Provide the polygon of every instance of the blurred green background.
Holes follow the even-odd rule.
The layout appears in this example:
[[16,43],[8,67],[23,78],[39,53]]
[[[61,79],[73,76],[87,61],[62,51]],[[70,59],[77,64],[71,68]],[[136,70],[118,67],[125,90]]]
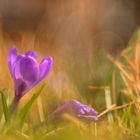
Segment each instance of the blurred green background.
[[[113,63],[108,59],[108,55],[111,55],[116,58],[124,48],[126,48],[135,30],[139,27],[140,21],[140,0],[104,0],[100,1],[96,0],[26,0],[0,0],[0,76],[0,82],[1,88],[4,88],[13,90],[13,86],[12,79],[9,78],[10,76],[7,65],[7,51],[14,43],[18,48],[21,54],[22,53],[28,50],[36,50],[42,58],[47,55],[53,56],[54,62],[53,70],[48,78],[45,79],[46,87],[41,96],[45,114],[49,114],[51,112],[61,103],[71,98],[75,98],[93,106],[99,113],[106,109],[105,94],[103,89],[95,89],[89,88],[89,86],[98,87],[112,87],[112,73],[115,67]],[[35,123],[39,116],[34,117],[36,105],[34,105],[29,121]],[[118,103],[122,105],[122,100],[127,100],[118,92],[117,99]],[[28,94],[23,98],[23,103],[27,101],[32,94]],[[118,85],[121,86],[121,81],[118,77]],[[35,120],[32,120],[33,116]]]

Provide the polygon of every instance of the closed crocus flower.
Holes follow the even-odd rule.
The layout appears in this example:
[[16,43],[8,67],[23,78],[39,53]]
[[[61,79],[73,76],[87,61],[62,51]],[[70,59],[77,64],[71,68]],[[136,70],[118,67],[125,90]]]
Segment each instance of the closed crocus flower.
[[83,104],[80,102],[74,99],[72,99],[68,101],[59,107],[54,111],[50,117],[53,120],[58,120],[61,116],[62,118],[62,115],[66,113],[67,114],[69,114],[81,120],[89,123],[90,122],[97,121],[98,119],[97,117],[98,113],[91,107],[87,105]]
[[[49,56],[44,58],[40,63],[39,65],[38,61],[38,57],[36,53],[32,51],[28,51],[24,54],[18,54],[17,51],[16,47],[14,47],[9,50],[8,59],[8,64],[10,71],[12,77],[14,81],[15,95],[15,97],[13,103],[14,104],[17,104],[18,102],[21,98],[24,95],[31,89],[36,85],[43,79],[47,76],[52,67],[52,63],[53,63],[52,57]],[[16,105],[12,105],[14,106]]]

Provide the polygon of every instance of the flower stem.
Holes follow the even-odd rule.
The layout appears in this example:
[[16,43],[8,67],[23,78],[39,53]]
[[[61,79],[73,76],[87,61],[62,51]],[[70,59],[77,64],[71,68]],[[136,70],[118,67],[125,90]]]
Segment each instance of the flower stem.
[[18,105],[20,98],[19,98],[16,96],[15,96],[10,106],[10,114],[13,114],[15,111]]

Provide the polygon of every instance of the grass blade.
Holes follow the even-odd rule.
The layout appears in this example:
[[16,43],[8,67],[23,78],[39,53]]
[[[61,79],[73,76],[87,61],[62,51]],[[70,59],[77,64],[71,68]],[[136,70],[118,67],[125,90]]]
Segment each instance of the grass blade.
[[3,90],[1,92],[0,90],[2,102],[4,115],[5,121],[7,124],[7,126],[10,122],[10,117],[9,108],[8,107],[6,98]]
[[21,112],[20,113],[20,126],[22,127],[24,123],[26,117],[32,105],[36,100],[40,94],[43,89],[45,85],[43,85],[32,97],[28,102],[23,108]]

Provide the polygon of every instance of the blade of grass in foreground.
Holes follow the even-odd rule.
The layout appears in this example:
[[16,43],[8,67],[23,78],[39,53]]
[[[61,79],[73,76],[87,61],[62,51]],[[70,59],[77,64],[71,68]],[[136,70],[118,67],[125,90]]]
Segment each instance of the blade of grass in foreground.
[[9,125],[10,121],[10,116],[9,109],[7,103],[6,96],[5,98],[4,90],[2,90],[0,91],[1,95],[2,103],[3,107],[3,111],[6,124]]
[[45,85],[42,85],[41,87],[32,97],[23,108],[21,112],[20,113],[20,127],[22,128],[23,125],[26,117],[31,107],[34,102],[38,97],[43,89]]

